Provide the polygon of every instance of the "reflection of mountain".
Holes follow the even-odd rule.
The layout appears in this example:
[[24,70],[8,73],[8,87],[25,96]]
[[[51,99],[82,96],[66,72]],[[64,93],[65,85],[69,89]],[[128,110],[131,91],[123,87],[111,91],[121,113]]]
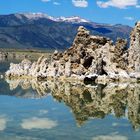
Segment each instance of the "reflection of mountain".
[[118,118],[125,116],[126,118],[128,115],[128,118],[132,124],[134,128],[135,129],[140,127],[140,84],[134,83],[136,84],[115,84],[103,85],[87,86],[83,84],[79,83],[75,83],[52,81],[42,82],[23,80],[21,80],[16,81],[8,81],[9,84],[11,89],[14,89],[19,85],[24,89],[30,88],[30,86],[40,94],[38,95],[44,95],[44,93],[48,93],[50,88],[53,97],[60,102],[64,102],[66,105],[70,107],[73,113],[78,124],[80,125],[90,118],[104,118],[106,115],[113,114]]

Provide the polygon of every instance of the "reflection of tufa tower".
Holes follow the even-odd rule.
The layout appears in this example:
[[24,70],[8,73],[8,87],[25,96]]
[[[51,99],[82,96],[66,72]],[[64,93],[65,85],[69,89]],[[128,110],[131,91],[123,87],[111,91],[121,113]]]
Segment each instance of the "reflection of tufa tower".
[[129,56],[128,59],[129,64],[130,72],[140,72],[140,21],[136,23],[135,27],[131,33],[130,40]]

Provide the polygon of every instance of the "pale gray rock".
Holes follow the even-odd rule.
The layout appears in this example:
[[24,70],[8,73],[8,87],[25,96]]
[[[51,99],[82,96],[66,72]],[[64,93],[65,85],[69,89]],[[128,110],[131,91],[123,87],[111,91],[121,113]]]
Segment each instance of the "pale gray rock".
[[134,28],[131,33],[130,38],[130,47],[128,51],[129,53],[128,59],[129,65],[129,71],[132,72],[140,72],[140,22],[137,22]]
[[27,76],[29,73],[30,69],[32,65],[30,64],[32,64],[31,61],[30,61],[26,59],[24,59],[21,63],[17,64],[15,64],[11,63],[10,66],[9,70],[6,72],[6,76],[9,77],[13,77],[16,76],[14,77],[18,76],[20,77],[21,76]]
[[71,64],[70,59],[69,61],[65,63],[65,75],[66,77],[70,77],[71,75]]

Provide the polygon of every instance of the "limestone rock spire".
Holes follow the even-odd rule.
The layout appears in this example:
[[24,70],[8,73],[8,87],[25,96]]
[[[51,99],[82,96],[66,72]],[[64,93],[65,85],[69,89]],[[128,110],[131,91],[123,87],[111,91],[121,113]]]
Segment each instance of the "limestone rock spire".
[[133,72],[140,72],[140,21],[136,23],[134,28],[131,33],[130,38],[130,47],[128,51],[129,53],[128,59],[129,65],[129,70]]

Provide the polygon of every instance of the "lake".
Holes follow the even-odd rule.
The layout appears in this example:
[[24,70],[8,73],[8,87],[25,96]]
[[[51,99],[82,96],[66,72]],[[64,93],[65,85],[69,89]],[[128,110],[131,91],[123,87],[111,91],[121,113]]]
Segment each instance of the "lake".
[[[117,83],[113,83],[106,85],[88,85],[72,82],[74,83],[55,81],[39,81],[24,79],[6,79],[8,80],[1,79],[0,82],[0,140],[139,140],[140,138],[140,84],[131,84],[127,83],[121,84]],[[4,73],[9,67],[9,61],[0,62],[0,74]]]

